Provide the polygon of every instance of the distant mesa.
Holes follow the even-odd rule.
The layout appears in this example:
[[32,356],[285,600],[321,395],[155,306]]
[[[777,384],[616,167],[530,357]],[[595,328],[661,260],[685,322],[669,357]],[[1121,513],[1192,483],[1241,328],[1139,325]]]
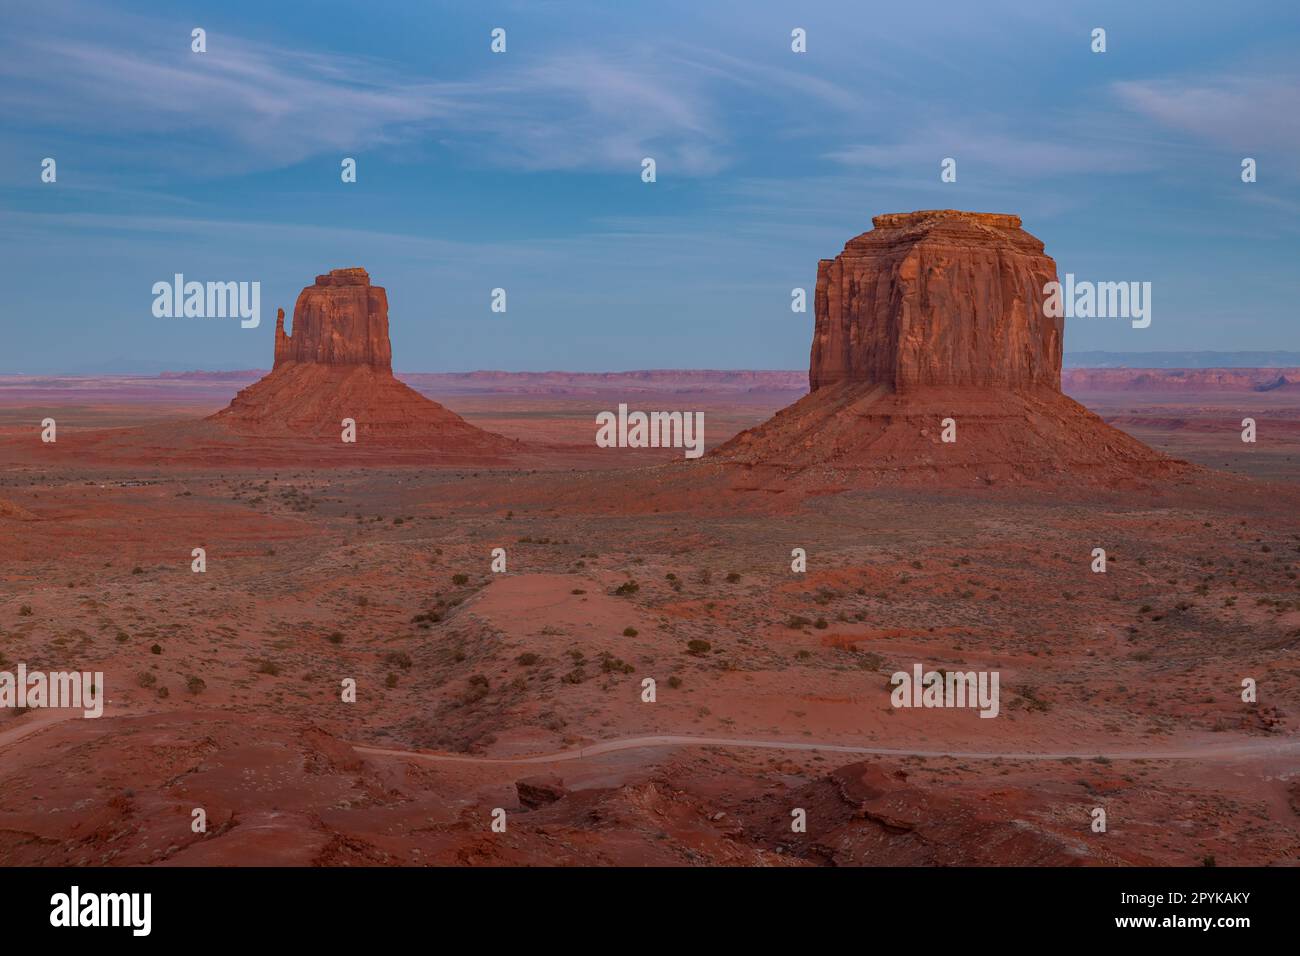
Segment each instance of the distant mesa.
[[372,447],[425,449],[469,455],[491,455],[518,447],[516,442],[478,428],[394,378],[385,288],[372,285],[365,268],[344,268],[317,277],[314,284],[303,289],[295,304],[291,331],[285,332],[283,309],[277,312],[273,371],[238,393],[229,406],[208,419],[240,437],[331,440],[340,444],[341,423],[346,417],[356,421],[357,451]]
[[[763,471],[824,471],[828,477],[929,481],[1016,480],[1056,476],[1103,480],[1172,474],[1186,468],[1111,426],[1060,392],[1064,319],[1045,315],[1043,286],[1057,278],[1056,263],[1014,215],[934,210],[874,216],[872,230],[849,241],[837,258],[819,261],[809,379],[810,394],[759,426],[738,435],[715,451],[716,459]],[[942,421],[952,418],[956,441],[944,443]]]

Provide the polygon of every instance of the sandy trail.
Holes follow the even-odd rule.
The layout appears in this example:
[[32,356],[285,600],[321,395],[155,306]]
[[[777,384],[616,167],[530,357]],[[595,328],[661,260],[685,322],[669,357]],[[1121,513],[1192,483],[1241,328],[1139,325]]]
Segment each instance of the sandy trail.
[[[1300,739],[1195,745],[1170,749],[1052,752],[926,750],[845,745],[837,743],[684,735],[652,735],[620,738],[551,753],[510,757],[493,757],[426,751],[385,748],[353,743],[352,748],[361,754],[410,758],[433,762],[448,762],[493,765],[547,764],[585,759],[626,750],[680,747],[721,747],[727,749],[761,749],[808,752],[815,751],[873,756],[973,759],[998,759],[1020,761],[1054,761],[1066,759],[1232,761],[1300,753]],[[0,749],[47,729],[65,720],[81,716],[77,710],[46,710],[20,726],[0,732]]]
[[[32,711],[29,718],[15,721],[18,726],[10,726],[0,732],[0,749],[42,732],[67,720],[85,719],[83,709],[75,708],[46,708]],[[121,711],[109,702],[104,702],[102,717],[92,719],[98,720],[121,715]]]
[[686,746],[799,751],[821,751],[861,755],[971,759],[997,759],[1035,761],[1068,759],[1149,760],[1202,760],[1227,761],[1300,752],[1300,740],[1268,741],[1222,745],[1200,745],[1178,749],[1159,749],[1120,751],[1034,752],[919,750],[845,745],[833,743],[676,735],[655,735],[617,739],[548,754],[511,757],[490,757],[382,748],[353,744],[358,753],[415,758],[435,762],[456,762],[486,764],[543,764],[583,759],[630,749]]
[[0,748],[10,745],[48,728],[65,720],[74,718],[82,718],[82,712],[77,709],[55,709],[41,710],[27,720],[20,721],[18,726],[8,728],[0,732]]

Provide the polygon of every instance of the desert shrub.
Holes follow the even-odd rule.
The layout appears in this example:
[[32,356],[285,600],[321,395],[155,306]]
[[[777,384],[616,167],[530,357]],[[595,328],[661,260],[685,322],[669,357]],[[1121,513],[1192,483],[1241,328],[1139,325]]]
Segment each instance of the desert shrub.
[[621,596],[626,596],[636,593],[639,589],[639,585],[634,581],[627,581],[620,585],[615,589],[614,594]]
[[190,693],[197,695],[207,688],[206,682],[202,679],[196,676],[191,676],[187,679],[186,686]]
[[601,667],[603,672],[608,673],[630,673],[634,670],[633,666],[607,652],[601,653]]
[[162,649],[160,645],[155,642],[150,648],[150,653],[156,655],[161,655]]
[[[1022,704],[1027,711],[1032,711],[1046,712],[1050,710],[1051,706],[1049,702],[1039,697],[1035,688],[1031,686],[1026,686],[1021,689],[1018,703]],[[946,671],[944,673],[946,682]]]
[[726,575],[726,581],[729,583],[736,583],[741,580],[741,575],[736,572],[731,572]]
[[25,605],[20,606],[19,612],[19,616],[32,616],[33,612],[31,605],[23,604]]
[[681,687],[683,682],[681,678],[675,674],[669,677],[667,682],[669,686],[674,689],[677,689]]
[[155,686],[157,681],[156,675],[149,672],[140,672],[137,676],[137,684],[143,688],[149,688]]
[[273,676],[278,676],[281,671],[280,667],[275,662],[268,660],[263,660],[258,665],[256,669],[257,673]]
[[635,637],[639,633],[636,628],[630,626],[625,628],[623,632],[623,636],[628,637]]
[[326,636],[329,642],[337,645],[342,643],[344,639],[343,633],[339,631],[335,631]]
[[459,698],[459,702],[463,705],[473,703],[487,696],[489,692],[489,680],[483,675],[477,674],[470,677],[466,688]]
[[468,575],[463,573],[458,573],[453,575],[452,579],[452,583],[457,586],[462,586],[468,583],[469,579]]
[[693,639],[688,642],[687,647],[688,653],[695,655],[701,655],[708,652],[711,648],[710,642],[700,639]]
[[540,659],[538,654],[531,652],[526,652],[516,657],[516,662],[522,666],[532,666],[538,663]]

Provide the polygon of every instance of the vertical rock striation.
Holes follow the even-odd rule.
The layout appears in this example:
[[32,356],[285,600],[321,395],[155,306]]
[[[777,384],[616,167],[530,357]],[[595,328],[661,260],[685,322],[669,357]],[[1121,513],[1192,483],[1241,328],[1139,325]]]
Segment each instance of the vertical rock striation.
[[876,383],[899,391],[928,386],[967,386],[1048,387],[1059,390],[1062,353],[1063,319],[1043,316],[1044,285],[1056,278],[1056,263],[1045,254],[1043,243],[1023,230],[1018,216],[941,210],[874,216],[874,229],[849,241],[836,259],[819,261],[815,298],[815,324],[810,367],[811,389],[842,382]]
[[366,365],[379,370],[391,371],[391,350],[388,327],[388,306],[385,288],[371,285],[368,273],[362,268],[333,269],[326,275],[317,276],[314,285],[303,289],[295,304],[291,335],[284,332],[284,311],[278,311],[275,335],[274,369],[288,362],[308,362],[334,366]]
[[[284,310],[278,310],[272,372],[239,393],[228,406],[210,419],[241,438],[310,441],[313,447],[353,455],[365,455],[372,449],[427,451],[445,457],[479,461],[498,460],[518,449],[518,443],[470,425],[454,413],[399,381],[393,376],[386,290],[371,284],[367,271],[360,268],[330,270],[301,291],[295,306],[291,333],[284,330]],[[356,444],[344,445],[340,440],[342,419],[352,419],[356,425]]]
[[891,482],[952,484],[1053,478],[1108,482],[1176,474],[1188,467],[1163,456],[1111,426],[1060,392],[1064,319],[1045,316],[1045,286],[1056,278],[1056,265],[1016,216],[941,210],[876,216],[873,229],[849,241],[837,258],[819,262],[809,376],[810,394],[756,428],[741,433],[714,451],[714,460],[741,465],[753,486],[778,491],[792,478],[836,487]]

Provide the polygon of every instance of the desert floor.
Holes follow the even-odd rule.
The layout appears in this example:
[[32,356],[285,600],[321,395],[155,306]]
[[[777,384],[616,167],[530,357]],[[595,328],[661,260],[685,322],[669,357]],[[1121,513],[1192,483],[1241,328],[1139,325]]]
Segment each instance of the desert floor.
[[[65,449],[85,430],[198,418],[230,398],[220,387],[156,395],[111,381],[91,390],[0,390],[0,640],[0,669],[103,671],[107,704],[100,720],[63,710],[0,711],[0,864],[710,864],[1300,864],[1300,397],[1294,392],[1075,396],[1155,448],[1206,466],[1197,479],[1141,488],[883,488],[792,498],[692,496],[679,453],[592,452],[593,412],[614,407],[609,396],[434,395],[476,425],[561,449],[539,468],[249,467],[238,461],[126,464],[41,454],[39,420],[56,417]],[[889,674],[912,668],[999,671],[1002,712],[891,708]],[[789,403],[798,393],[693,395],[679,404],[705,409],[711,446]],[[1258,443],[1240,442],[1241,417],[1259,421]],[[807,573],[791,572],[791,549],[807,550]],[[206,548],[207,571],[191,572],[192,548]],[[1258,682],[1258,703],[1242,703],[1244,678]],[[492,549],[506,549],[507,572],[491,572]],[[1107,573],[1091,572],[1096,547],[1107,550]],[[346,678],[356,680],[356,703],[340,700]],[[506,832],[491,830],[493,809],[505,809]],[[1106,811],[1106,833],[1092,832],[1094,809]],[[205,811],[207,832],[192,832],[194,809]],[[794,810],[806,811],[806,832],[791,831]],[[644,679],[656,681],[656,701],[642,702]],[[666,467],[668,492],[646,494]]]

